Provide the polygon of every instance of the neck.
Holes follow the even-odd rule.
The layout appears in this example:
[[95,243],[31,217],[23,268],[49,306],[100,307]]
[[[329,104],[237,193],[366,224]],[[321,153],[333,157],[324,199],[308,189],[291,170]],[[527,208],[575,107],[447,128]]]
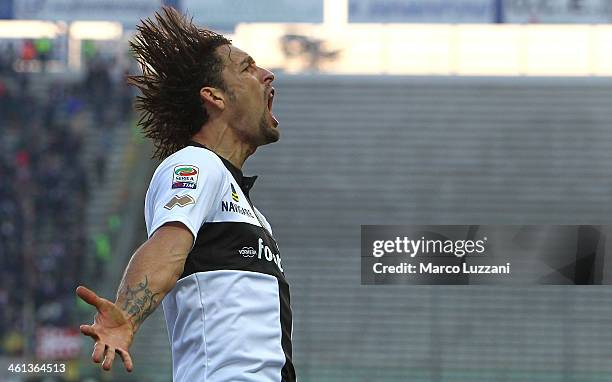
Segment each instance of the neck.
[[243,164],[249,156],[255,152],[255,147],[242,141],[239,138],[228,125],[219,125],[207,124],[200,129],[200,131],[193,136],[192,140],[201,144],[223,158],[227,160],[239,169],[242,169]]

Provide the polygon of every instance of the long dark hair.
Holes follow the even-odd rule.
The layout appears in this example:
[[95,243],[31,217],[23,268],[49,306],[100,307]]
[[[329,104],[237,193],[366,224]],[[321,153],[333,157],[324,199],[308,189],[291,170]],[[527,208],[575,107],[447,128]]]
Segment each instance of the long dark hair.
[[209,117],[199,95],[200,89],[205,86],[215,87],[226,90],[222,78],[223,62],[215,51],[218,46],[232,43],[222,35],[209,30],[199,28],[174,8],[163,7],[161,12],[155,12],[155,20],[145,19],[137,27],[138,32],[130,43],[131,49],[142,69],[142,75],[128,75],[128,83],[137,87],[142,93],[136,97],[136,110],[143,112],[138,123],[147,138],[151,138],[155,145],[154,157],[162,159],[186,146],[188,141],[207,121]]

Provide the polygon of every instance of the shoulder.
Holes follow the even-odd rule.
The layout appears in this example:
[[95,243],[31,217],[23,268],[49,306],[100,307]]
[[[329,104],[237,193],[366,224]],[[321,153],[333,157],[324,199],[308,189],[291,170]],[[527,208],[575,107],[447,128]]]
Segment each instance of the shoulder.
[[188,146],[180,150],[169,156],[160,163],[157,170],[169,167],[180,165],[182,164],[200,166],[211,170],[215,170],[219,172],[224,168],[223,163],[215,153],[207,149],[192,146]]
[[174,183],[185,183],[185,186],[189,186],[189,182],[198,182],[199,179],[204,178],[214,181],[220,181],[225,177],[224,165],[217,155],[211,151],[203,148],[189,146],[180,150],[169,156],[160,163],[153,176],[152,183],[158,181],[166,181]]

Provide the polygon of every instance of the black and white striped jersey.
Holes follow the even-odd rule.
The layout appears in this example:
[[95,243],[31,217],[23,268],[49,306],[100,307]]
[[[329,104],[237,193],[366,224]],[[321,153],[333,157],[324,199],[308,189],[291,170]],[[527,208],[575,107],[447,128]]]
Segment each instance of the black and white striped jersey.
[[291,339],[292,323],[288,282],[285,278],[279,250],[270,226],[263,215],[252,204],[248,195],[256,177],[246,177],[228,161],[197,143],[193,143],[165,159],[154,173],[145,200],[145,219],[149,237],[165,223],[175,221],[184,223],[195,237],[193,247],[186,260],[184,272],[175,286],[162,302],[172,349],[174,381],[229,382],[295,382],[295,373],[291,357]]

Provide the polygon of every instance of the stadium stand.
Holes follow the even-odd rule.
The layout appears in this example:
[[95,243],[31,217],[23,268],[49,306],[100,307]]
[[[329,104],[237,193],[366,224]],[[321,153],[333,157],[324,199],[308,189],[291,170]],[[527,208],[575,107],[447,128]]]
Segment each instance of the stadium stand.
[[[125,126],[131,117],[131,95],[122,82],[112,80],[109,73],[113,62],[95,60],[83,79],[68,75],[44,76],[12,72],[10,65],[0,64],[0,124],[2,132],[0,162],[0,238],[0,355],[17,357],[35,353],[37,345],[36,331],[42,327],[68,327],[77,325],[74,289],[78,283],[91,276],[85,272],[89,253],[93,259],[99,249],[96,240],[84,223],[93,192],[105,182],[109,149],[108,144],[119,126]],[[98,94],[104,94],[104,105],[98,102]]]
[[[359,231],[360,224],[600,224],[611,214],[612,179],[607,161],[612,148],[610,82],[606,79],[345,77],[315,76],[278,76],[275,112],[281,122],[282,142],[262,149],[246,164],[245,173],[260,175],[252,196],[273,225],[292,287],[295,355],[300,381],[413,381],[572,380],[605,381],[609,374],[610,310],[606,303],[612,296],[604,287],[469,287],[360,286]],[[40,85],[5,74],[0,79],[1,162],[0,205],[0,274],[1,355],[20,355],[33,339],[23,337],[27,300],[33,301],[36,325],[75,324],[74,281],[95,282],[102,275],[113,282],[102,294],[110,298],[131,251],[145,239],[142,206],[144,192],[156,163],[148,160],[151,147],[130,145],[131,130],[114,127],[125,124],[129,109],[115,96],[104,127],[91,123],[97,119],[81,82],[59,81],[42,94]],[[113,381],[168,381],[172,368],[163,316],[159,309],[143,326],[132,349],[137,370],[130,375],[115,367]],[[98,376],[100,372],[89,363],[89,347],[82,354],[83,375]],[[73,206],[62,198],[69,190]],[[29,291],[23,295],[11,291],[21,287]],[[122,235],[110,228],[120,223]]]

